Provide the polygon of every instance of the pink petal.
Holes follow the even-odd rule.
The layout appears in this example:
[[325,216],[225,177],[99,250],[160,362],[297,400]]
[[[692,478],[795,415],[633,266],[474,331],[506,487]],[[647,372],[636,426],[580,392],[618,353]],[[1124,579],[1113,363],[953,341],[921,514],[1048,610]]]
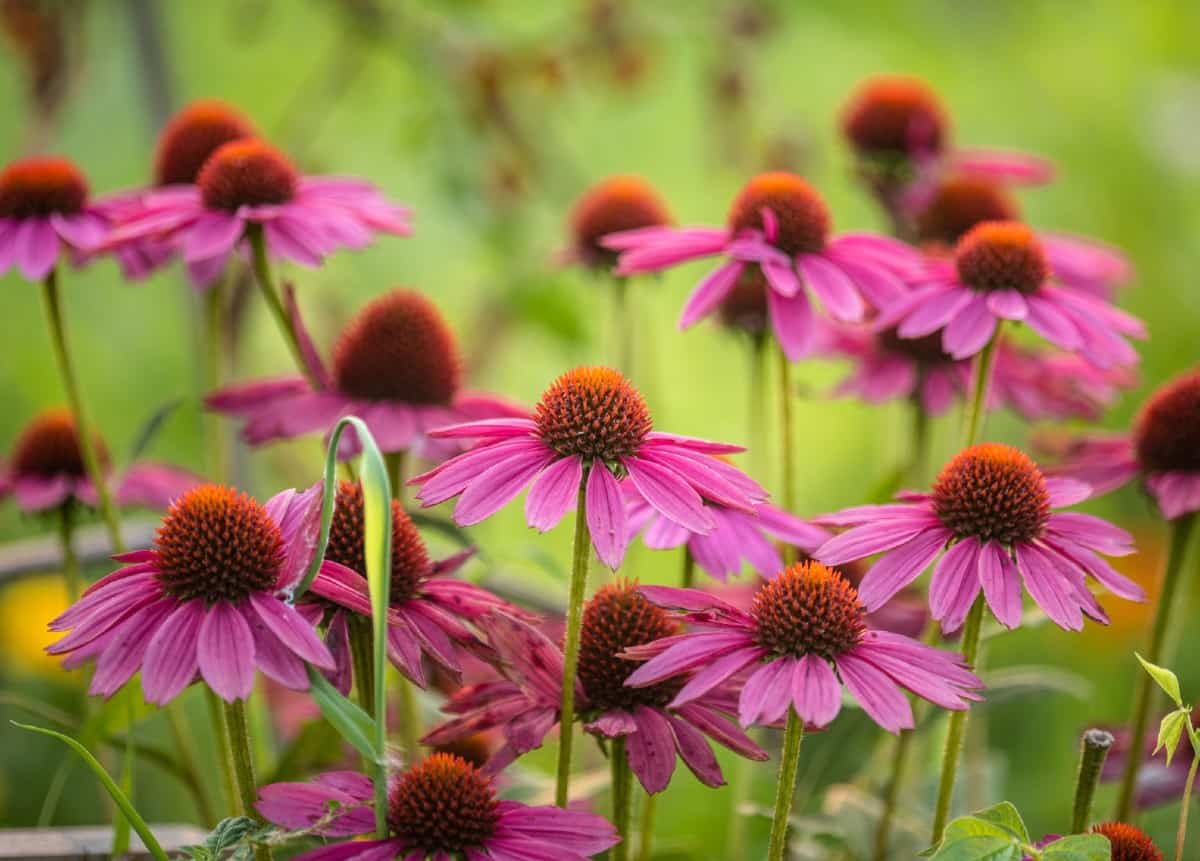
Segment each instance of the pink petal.
[[935,528],[915,537],[906,544],[886,554],[870,568],[859,585],[859,597],[867,611],[873,612],[883,606],[889,599],[919,576],[938,554],[950,536],[949,530]]
[[197,673],[197,639],[205,614],[204,603],[198,599],[180,603],[161,624],[148,646],[142,666],[142,685],[145,698],[150,703],[165,705],[191,683]]
[[585,513],[593,547],[603,564],[614,570],[620,566],[628,542],[625,507],[620,486],[602,461],[594,460],[590,470],[586,490]]
[[472,480],[463,492],[454,511],[455,522],[463,526],[473,525],[487,519],[519,494],[537,473],[557,457],[554,452],[544,449],[526,454],[520,454],[495,464]]
[[664,714],[674,734],[675,747],[684,762],[692,772],[704,785],[715,788],[724,785],[725,781],[718,762],[704,735],[697,729],[685,721],[666,713]]
[[229,213],[210,210],[204,213],[186,232],[183,239],[183,257],[186,262],[191,263],[226,255],[242,236],[244,225],[241,219]]
[[638,731],[626,737],[626,747],[630,767],[647,793],[653,794],[665,790],[674,771],[676,759],[674,737],[670,724],[658,710],[639,705],[633,714],[638,725]]
[[685,330],[714,311],[733,288],[746,264],[739,261],[732,261],[722,265],[704,278],[689,297],[684,306],[678,324],[679,330]]
[[548,466],[533,482],[526,497],[525,508],[526,522],[543,533],[552,529],[575,504],[582,481],[582,458],[577,456],[562,458]]
[[943,347],[948,354],[957,359],[969,358],[982,350],[991,338],[996,328],[997,320],[988,309],[986,298],[976,295],[948,324],[943,334]]
[[792,704],[798,716],[808,724],[823,727],[832,722],[841,708],[841,689],[834,671],[824,659],[809,653],[795,663],[790,681]]
[[981,583],[986,600],[997,620],[1007,628],[1014,629],[1019,626],[1022,615],[1022,603],[1019,577],[1014,564],[1001,547],[994,542],[990,541],[982,545],[978,558],[978,577]]
[[898,733],[901,729],[913,729],[913,716],[908,700],[898,686],[889,676],[860,657],[847,652],[836,659],[838,671],[850,692],[873,720],[888,732]]
[[14,260],[19,271],[30,281],[38,282],[44,279],[54,267],[57,262],[59,254],[59,238],[49,221],[45,218],[36,216],[20,220],[12,240],[14,247]]
[[211,689],[226,701],[246,699],[253,688],[255,672],[255,642],[250,628],[241,612],[226,601],[218,601],[205,613],[196,645],[197,662],[200,673]]
[[693,532],[707,534],[715,525],[711,517],[705,509],[701,497],[691,486],[672,471],[645,459],[634,456],[620,459],[639,493],[657,510],[664,516]]
[[772,290],[767,293],[768,310],[772,323],[772,329],[783,351],[789,360],[798,361],[804,358],[811,352],[815,330],[815,325],[811,306],[805,292],[801,291],[791,298],[784,297],[776,291]]
[[790,701],[791,690],[790,686],[792,661],[784,659],[775,659],[762,664],[753,670],[744,685],[738,699],[738,720],[744,728],[756,724],[768,725],[775,723],[784,716]]
[[835,319],[842,322],[858,322],[862,320],[865,310],[865,306],[850,278],[834,263],[822,256],[814,254],[799,254],[795,260],[808,286],[815,293],[830,315]]
[[330,670],[334,668],[333,659],[311,625],[293,608],[276,598],[262,593],[251,593],[248,600],[261,621],[284,645],[300,658],[320,668]]

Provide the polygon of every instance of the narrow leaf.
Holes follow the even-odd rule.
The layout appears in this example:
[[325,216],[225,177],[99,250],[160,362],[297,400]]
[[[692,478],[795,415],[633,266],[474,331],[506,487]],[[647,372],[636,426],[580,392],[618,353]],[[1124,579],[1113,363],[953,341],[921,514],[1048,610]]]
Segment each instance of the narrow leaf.
[[340,694],[318,671],[310,665],[308,671],[310,682],[310,693],[324,716],[343,738],[371,762],[376,762],[381,758],[376,752],[373,740],[373,724],[371,718],[359,706]]
[[168,861],[168,857],[143,819],[134,808],[126,794],[122,791],[88,749],[73,738],[62,733],[44,728],[12,721],[13,725],[19,728],[56,738],[69,746],[81,757],[104,787],[117,806],[139,836],[148,852],[158,861]]
[[1171,699],[1178,708],[1183,706],[1179,682],[1175,674],[1171,670],[1148,662],[1135,652],[1135,655],[1145,670]]
[[1166,749],[1166,760],[1168,767],[1175,754],[1186,724],[1190,718],[1188,711],[1182,708],[1172,712],[1163,718],[1160,724],[1156,746],[1153,752],[1157,753],[1161,749]]

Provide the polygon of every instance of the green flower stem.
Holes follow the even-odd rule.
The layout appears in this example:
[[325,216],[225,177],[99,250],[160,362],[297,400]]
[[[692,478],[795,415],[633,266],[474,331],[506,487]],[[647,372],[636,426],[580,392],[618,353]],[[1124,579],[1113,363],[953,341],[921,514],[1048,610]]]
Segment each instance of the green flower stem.
[[111,546],[115,553],[124,552],[125,548],[121,533],[119,517],[111,496],[107,481],[95,448],[95,440],[84,406],[68,342],[58,284],[57,269],[52,269],[42,283],[43,303],[53,351],[78,438],[80,450],[88,476],[96,491],[98,508],[107,529]]
[[782,861],[786,853],[788,828],[795,788],[801,744],[804,736],[804,725],[796,713],[794,707],[789,707],[788,716],[784,736],[768,854],[768,861]]
[[[256,809],[257,789],[254,765],[246,716],[245,700],[236,700],[223,703],[224,714],[237,788],[238,810],[241,815],[262,821]],[[264,844],[255,844],[255,856],[258,861],[271,861],[271,848]]]
[[[590,534],[586,518],[586,492],[587,476],[586,469],[578,491],[571,577],[569,591],[567,622],[564,645],[564,669],[560,717],[560,728],[555,799],[557,806],[564,808],[568,805],[575,709],[574,694],[580,642],[582,612],[591,554]],[[606,468],[602,465],[594,468]]]
[[652,852],[657,804],[657,795],[646,794],[642,808],[639,840],[638,861],[650,861]]
[[1083,735],[1081,745],[1081,755],[1073,806],[1073,814],[1070,834],[1082,833],[1087,829],[1095,791],[1100,779],[1100,774],[1109,750],[1114,742],[1113,734],[1097,729],[1089,729]]
[[214,744],[217,751],[222,779],[223,800],[225,809],[231,809],[237,804],[237,794],[227,726],[223,715],[222,702],[216,694],[206,686],[202,686],[204,690]]
[[[782,487],[780,496],[783,509],[790,513],[795,512],[795,488],[794,429],[793,424],[790,362],[781,347],[779,354],[779,381],[780,437],[782,477]],[[795,548],[785,543],[783,549],[783,560],[786,565],[795,561]]]
[[[224,380],[222,327],[224,290],[226,279],[222,278],[204,295],[205,327],[205,361],[203,385],[206,394],[218,391]],[[229,472],[229,452],[228,439],[222,419],[216,412],[207,411],[204,418],[204,424],[209,472],[214,481],[225,481]]]
[[259,225],[249,225],[246,234],[251,247],[253,259],[253,270],[262,295],[292,353],[294,361],[298,369],[314,388],[319,388],[319,381],[315,379],[304,358],[299,339],[281,299],[272,277],[263,232]]
[[[969,710],[951,712],[946,738],[930,845],[940,844],[948,820],[957,770],[963,747]],[[978,656],[985,599],[980,595],[973,604],[964,624],[961,642],[962,653],[968,666],[974,667]]]
[[972,399],[964,416],[963,435],[963,448],[967,448],[977,443],[986,415],[986,395],[989,387],[996,349],[999,339],[1000,325],[988,343],[977,356],[972,391]]
[[693,588],[695,581],[695,558],[685,543],[683,550],[683,561],[681,579],[681,584],[683,588]]
[[926,472],[930,445],[930,436],[929,415],[921,401],[920,395],[916,393],[911,400],[912,420],[912,447],[904,477],[907,486],[921,486]]
[[[1196,518],[1194,513],[1168,522],[1169,542],[1164,565],[1164,573],[1152,623],[1149,643],[1143,655],[1146,661],[1160,665],[1170,663],[1171,658],[1166,649],[1172,611],[1183,600],[1180,593],[1183,565]],[[1141,741],[1148,730],[1150,713],[1157,695],[1157,689],[1150,675],[1139,671],[1136,676],[1130,731],[1131,743],[1122,777],[1115,819],[1124,822],[1131,822],[1137,779],[1143,756]]]
[[765,395],[765,360],[767,339],[761,336],[754,336],[750,342],[747,392],[748,398],[746,418],[746,436],[752,475],[765,476],[768,470],[767,458],[766,427],[764,412],[764,406],[767,402]]
[[896,741],[891,773],[883,796],[883,810],[877,825],[873,853],[873,861],[888,861],[892,829],[900,797],[912,756],[915,730],[902,730]]
[[620,842],[612,848],[610,855],[611,861],[629,861],[629,828],[631,816],[632,790],[632,773],[628,763],[624,737],[617,737],[612,741],[610,752],[612,807],[613,811],[612,821],[620,838]]
[[164,708],[163,712],[173,744],[179,755],[180,778],[189,789],[201,820],[206,827],[214,827],[219,821],[206,790],[206,784],[201,778],[196,765],[197,760],[190,727],[185,714],[181,708]]
[[635,318],[632,310],[628,277],[615,276],[613,282],[614,326],[615,330],[614,339],[617,348],[616,352],[617,368],[627,377],[631,377],[634,371]]
[[1193,725],[1189,714],[1186,725],[1189,740],[1193,749],[1193,759],[1188,774],[1182,797],[1176,836],[1175,861],[1183,861],[1186,835],[1193,788],[1200,765],[1200,735]]

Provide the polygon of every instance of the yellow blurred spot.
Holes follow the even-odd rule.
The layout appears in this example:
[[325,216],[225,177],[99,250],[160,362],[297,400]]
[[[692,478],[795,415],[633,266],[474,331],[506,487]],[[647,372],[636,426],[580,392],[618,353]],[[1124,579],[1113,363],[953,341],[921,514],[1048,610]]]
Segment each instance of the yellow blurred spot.
[[0,661],[9,669],[28,674],[61,677],[60,658],[45,654],[44,648],[63,635],[47,631],[47,623],[68,607],[67,591],[60,575],[37,576],[20,580],[0,589]]

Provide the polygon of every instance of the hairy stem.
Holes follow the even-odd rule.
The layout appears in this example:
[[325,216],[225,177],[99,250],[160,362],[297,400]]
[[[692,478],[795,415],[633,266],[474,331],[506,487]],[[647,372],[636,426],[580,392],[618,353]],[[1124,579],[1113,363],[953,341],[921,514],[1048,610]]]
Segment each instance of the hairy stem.
[[1074,798],[1071,830],[1072,834],[1082,833],[1087,828],[1094,796],[1104,762],[1114,741],[1112,734],[1100,729],[1089,729],[1082,736],[1080,762]]
[[[586,590],[591,552],[590,534],[586,518],[586,471],[578,491],[571,577],[569,591],[567,623],[564,641],[564,669],[560,717],[560,729],[555,800],[558,806],[564,808],[568,805],[573,738],[575,680],[579,653],[583,603]],[[607,468],[600,464],[592,468]]]
[[794,707],[789,707],[788,716],[784,736],[768,854],[768,861],[782,861],[786,853],[788,828],[795,788],[801,744],[804,736],[804,725],[796,713]]
[[257,225],[249,225],[246,236],[250,243],[253,257],[253,269],[256,283],[290,350],[297,368],[314,388],[320,388],[319,381],[313,378],[312,372],[304,358],[297,333],[285,308],[271,274],[265,239],[261,227]]
[[612,740],[610,753],[612,806],[613,812],[613,822],[621,841],[611,849],[610,858],[614,861],[629,861],[629,828],[631,816],[632,790],[632,773],[628,763],[624,736]]
[[[262,821],[256,809],[257,793],[257,786],[244,700],[235,700],[223,704],[226,727],[228,734],[236,784],[239,814]],[[255,856],[258,861],[271,861],[271,850],[269,846],[260,843],[255,845]]]

